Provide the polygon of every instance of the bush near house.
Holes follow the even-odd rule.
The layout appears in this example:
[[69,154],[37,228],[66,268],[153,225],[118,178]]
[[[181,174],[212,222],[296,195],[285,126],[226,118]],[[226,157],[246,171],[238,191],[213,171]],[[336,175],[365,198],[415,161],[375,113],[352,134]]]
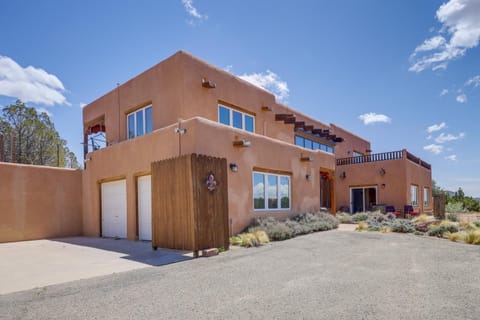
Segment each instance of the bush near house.
[[[264,218],[258,218],[254,220],[251,226],[247,228],[247,234],[254,234],[260,231],[265,233],[271,241],[280,241],[292,238],[297,236],[314,232],[331,230],[337,228],[339,223],[338,219],[328,213],[322,212],[318,212],[314,213],[306,213],[300,214],[285,221],[279,221],[272,217]],[[238,237],[232,237],[233,240],[232,244],[238,244]]]

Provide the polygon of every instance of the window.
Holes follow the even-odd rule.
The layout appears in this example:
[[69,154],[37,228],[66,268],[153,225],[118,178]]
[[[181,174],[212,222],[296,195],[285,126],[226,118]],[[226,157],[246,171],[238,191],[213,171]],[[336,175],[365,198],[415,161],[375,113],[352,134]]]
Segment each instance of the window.
[[130,139],[152,132],[152,105],[142,108],[131,113],[127,115],[127,125],[128,139]]
[[290,209],[290,176],[257,172],[253,172],[253,186],[254,210],[269,210]]
[[320,150],[325,151],[330,153],[334,153],[334,149],[332,146],[318,142],[303,137],[298,135],[295,135],[295,145],[303,147],[308,149],[315,150]]
[[411,185],[411,205],[413,206],[417,206],[418,204],[418,186],[414,185]]
[[254,116],[244,113],[222,105],[218,105],[218,121],[223,124],[230,126],[250,132],[254,132]]
[[429,188],[425,187],[424,186],[423,193],[423,203],[425,207],[428,207],[429,205]]

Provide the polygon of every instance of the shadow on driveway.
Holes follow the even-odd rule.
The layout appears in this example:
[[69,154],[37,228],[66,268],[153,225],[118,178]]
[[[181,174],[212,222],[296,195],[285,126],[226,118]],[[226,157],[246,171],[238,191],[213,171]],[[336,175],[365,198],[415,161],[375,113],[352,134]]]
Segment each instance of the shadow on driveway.
[[159,266],[193,259],[193,253],[186,251],[158,248],[158,250],[153,250],[150,241],[134,241],[123,239],[84,237],[70,237],[68,238],[63,238],[49,239],[52,241],[67,243],[73,245],[88,247],[123,254],[120,258],[154,266]]

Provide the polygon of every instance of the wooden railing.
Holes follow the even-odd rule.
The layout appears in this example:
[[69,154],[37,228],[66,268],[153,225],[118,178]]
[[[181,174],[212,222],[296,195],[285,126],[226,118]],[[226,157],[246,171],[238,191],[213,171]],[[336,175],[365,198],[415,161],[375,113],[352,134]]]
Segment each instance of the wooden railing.
[[336,164],[339,166],[344,165],[358,164],[362,163],[382,161],[402,159],[403,151],[399,150],[401,151],[395,151],[380,153],[361,156],[358,156],[346,158],[341,158],[336,160]]
[[[372,162],[403,159],[403,150],[399,151],[395,151],[380,153],[344,158],[337,159],[336,162],[337,166],[345,165],[358,164]],[[417,157],[405,150],[406,155],[406,159],[423,167],[431,171],[431,165]]]

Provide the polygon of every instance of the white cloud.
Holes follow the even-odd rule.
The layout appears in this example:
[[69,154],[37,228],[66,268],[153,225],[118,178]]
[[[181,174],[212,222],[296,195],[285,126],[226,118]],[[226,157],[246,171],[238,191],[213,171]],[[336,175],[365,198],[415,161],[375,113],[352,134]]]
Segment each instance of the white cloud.
[[443,123],[437,124],[432,125],[427,128],[427,132],[430,133],[434,132],[439,131],[447,127],[445,122],[441,122]]
[[363,122],[365,125],[374,124],[378,122],[389,123],[391,122],[391,118],[387,116],[382,114],[378,114],[371,112],[359,116],[358,118],[363,121]]
[[[436,36],[426,40],[416,48],[410,58],[412,64],[409,70],[415,72],[420,72],[426,69],[432,68],[432,70],[445,69],[450,61],[463,56],[467,50],[478,46],[480,38],[480,1],[476,0],[449,0],[448,2],[441,5],[436,13],[436,18],[442,25]],[[445,34],[445,37],[440,34]]]
[[224,70],[231,73],[233,69],[233,65],[226,65],[228,66],[224,67]]
[[433,138],[432,135],[428,135],[426,138],[426,140],[431,140]]
[[200,21],[208,19],[208,16],[200,13],[198,11],[193,5],[193,0],[182,0],[182,4],[183,4],[185,9],[189,16],[193,18],[187,21],[189,25],[194,26],[195,26],[195,20]]
[[435,137],[435,142],[439,143],[443,143],[457,140],[462,139],[465,137],[465,133],[463,132],[456,136],[451,134],[449,134],[441,133],[436,139]]
[[461,94],[456,97],[456,101],[460,103],[466,103],[467,101],[467,96],[463,93]]
[[82,102],[80,102],[79,105],[79,107],[83,109],[87,104]]
[[448,89],[443,89],[440,94],[440,96],[444,96],[444,95],[448,94],[449,90],[448,92]]
[[453,161],[457,161],[457,156],[454,154],[448,156],[446,156],[445,159],[448,160]]
[[278,100],[284,103],[289,96],[289,91],[288,87],[287,82],[281,80],[279,76],[275,73],[269,70],[264,73],[256,73],[239,75],[240,78],[268,91],[274,94],[277,100]]
[[443,150],[443,146],[441,145],[433,144],[429,144],[431,145],[424,146],[423,149],[427,151],[429,151],[437,155],[441,153]]
[[8,57],[0,55],[0,95],[12,97],[20,99],[24,102],[31,102],[49,106],[57,104],[70,105],[63,94],[65,89],[61,81],[55,75],[47,73],[45,70],[31,66],[24,68]]
[[45,113],[50,117],[51,117],[54,115],[46,109],[44,108],[36,108],[37,113],[40,115],[41,113]]
[[475,76],[468,80],[467,81],[465,84],[465,86],[469,86],[471,85],[475,87],[476,87],[480,86],[480,75],[476,75],[478,76]]

